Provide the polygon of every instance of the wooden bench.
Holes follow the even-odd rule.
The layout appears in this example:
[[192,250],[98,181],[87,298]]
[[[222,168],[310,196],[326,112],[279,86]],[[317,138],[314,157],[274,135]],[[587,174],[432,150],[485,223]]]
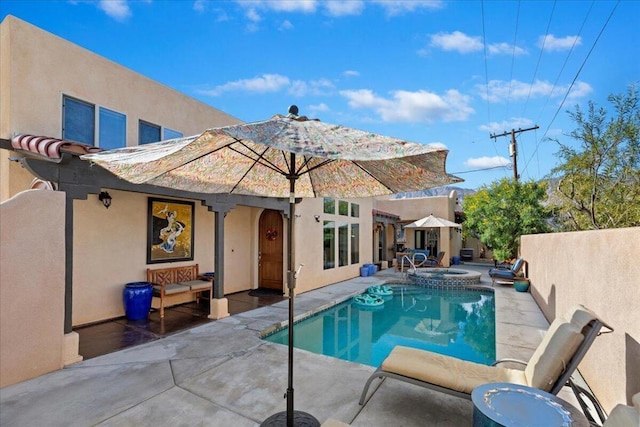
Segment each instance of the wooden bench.
[[212,280],[199,275],[198,264],[179,267],[170,267],[155,269],[147,268],[147,281],[151,283],[154,289],[153,296],[160,298],[160,317],[164,318],[165,297],[173,295],[187,293],[195,294],[198,301],[201,292],[212,290]]

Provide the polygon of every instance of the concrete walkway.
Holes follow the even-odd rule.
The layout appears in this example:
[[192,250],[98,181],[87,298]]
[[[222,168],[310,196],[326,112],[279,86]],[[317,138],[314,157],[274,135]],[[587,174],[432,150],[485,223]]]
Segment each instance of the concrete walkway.
[[[50,374],[0,389],[0,425],[5,426],[213,426],[255,426],[271,415],[286,409],[284,395],[287,385],[287,347],[260,340],[260,331],[287,320],[288,301],[283,301],[274,305],[246,312],[201,326],[146,344],[91,359]],[[473,405],[469,401],[396,381],[374,382],[375,393],[364,407],[358,405],[359,394],[374,368],[296,349],[294,377],[295,409],[310,413],[321,422],[331,418],[359,426],[471,426]],[[496,286],[496,358],[510,357],[527,360],[539,343],[548,324],[529,293],[516,293],[511,286]],[[368,286],[399,278],[399,274],[389,269],[370,277],[360,277],[296,296],[296,315],[323,309],[362,291]],[[491,287],[486,267],[463,265],[459,268],[482,272],[482,284]]]

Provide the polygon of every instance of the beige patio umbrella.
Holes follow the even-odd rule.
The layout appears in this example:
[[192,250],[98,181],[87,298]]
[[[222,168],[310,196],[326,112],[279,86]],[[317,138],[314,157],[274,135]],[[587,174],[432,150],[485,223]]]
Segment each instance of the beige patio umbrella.
[[463,181],[445,172],[446,150],[298,116],[298,108],[292,105],[287,116],[277,115],[270,119],[256,122],[209,129],[200,135],[81,156],[132,183],[143,183],[201,193],[224,193],[289,198],[288,245],[289,251],[287,259],[289,299],[289,339],[287,410],[269,417],[262,425],[292,424],[315,418],[301,411],[293,411],[293,320],[296,273],[294,269],[293,234],[295,215],[295,199],[302,197],[326,197],[345,198],[374,196],[421,190]]
[[441,228],[448,227],[457,228],[461,228],[460,224],[447,220],[442,218],[436,217],[431,214],[428,216],[423,218],[406,225],[405,228],[414,228],[418,229],[423,228]]

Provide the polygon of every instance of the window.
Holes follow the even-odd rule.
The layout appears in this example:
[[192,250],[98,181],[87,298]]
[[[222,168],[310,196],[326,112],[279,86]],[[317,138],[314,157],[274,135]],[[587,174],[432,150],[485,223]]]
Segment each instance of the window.
[[182,133],[168,128],[164,128],[163,130],[164,140],[171,139],[179,138],[183,137],[183,133]]
[[[334,221],[323,221],[323,235],[324,269],[346,266],[359,263],[360,241],[359,224],[347,221],[345,217],[344,221],[337,223]],[[354,203],[351,204],[347,201],[326,197],[323,201],[323,213],[336,215],[336,204],[338,215],[346,217],[359,217],[359,205]]]
[[326,214],[335,214],[335,200],[332,198],[324,198],[324,208],[323,212]]
[[347,223],[341,223],[338,228],[338,250],[339,266],[344,266],[348,265],[349,261],[349,255],[348,246],[349,242],[348,225]]
[[324,235],[323,242],[323,265],[324,269],[330,269],[335,267],[335,225],[333,221],[323,221],[323,231]]
[[141,120],[139,122],[139,145],[157,142],[161,140],[161,127]]
[[101,107],[99,109],[99,147],[105,149],[121,148],[126,146],[126,115]]
[[91,145],[95,145],[95,105],[66,96],[63,96],[63,121],[62,138],[67,140],[79,142]]
[[359,224],[351,224],[351,264],[359,264]]
[[338,209],[339,215],[341,215],[348,216],[349,214],[349,208],[348,210],[349,205],[347,201],[342,201],[341,199],[338,203]]
[[353,203],[351,205],[351,217],[358,218],[359,216],[359,204]]

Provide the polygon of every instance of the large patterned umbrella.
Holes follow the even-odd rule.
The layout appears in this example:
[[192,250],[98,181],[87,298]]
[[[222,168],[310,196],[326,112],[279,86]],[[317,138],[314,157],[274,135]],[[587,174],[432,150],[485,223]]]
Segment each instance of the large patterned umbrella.
[[288,233],[289,344],[287,410],[268,418],[263,424],[277,424],[286,420],[288,427],[309,415],[293,409],[293,310],[295,281],[293,243],[293,225],[295,217],[295,199],[301,197],[325,197],[346,198],[374,196],[427,189],[462,181],[445,172],[446,150],[297,116],[298,108],[292,105],[287,116],[276,115],[269,120],[209,129],[196,136],[113,150],[82,156],[128,181],[204,193],[225,193],[290,198]]

